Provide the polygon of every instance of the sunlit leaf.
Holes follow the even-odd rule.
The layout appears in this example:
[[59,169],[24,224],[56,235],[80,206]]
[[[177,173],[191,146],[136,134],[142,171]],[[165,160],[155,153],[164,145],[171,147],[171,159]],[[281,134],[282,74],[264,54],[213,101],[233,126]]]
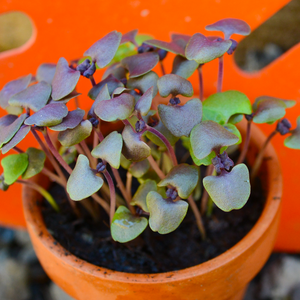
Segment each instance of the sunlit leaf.
[[1,149],[2,154],[6,154],[7,152],[17,145],[26,137],[30,130],[31,126],[23,125],[22,125],[15,135],[13,137],[8,143],[4,144],[2,148]]
[[262,96],[257,98],[253,106],[254,113],[253,122],[258,123],[273,123],[278,120],[285,116],[287,106],[285,102],[281,99],[273,97],[266,96]]
[[108,162],[113,168],[117,169],[121,166],[120,165],[121,154],[123,143],[122,135],[117,132],[118,131],[114,131],[109,134],[109,135],[105,137],[105,139],[92,150],[91,154],[96,158],[100,158]]
[[0,119],[0,148],[5,144],[9,142],[18,131],[27,117],[27,114],[23,114],[18,117],[10,115],[8,115]]
[[25,172],[23,173],[22,178],[25,179],[31,178],[42,171],[44,167],[44,163],[46,159],[46,157],[45,153],[41,150],[34,148],[31,147],[27,149],[26,152],[28,156],[28,166]]
[[54,126],[61,123],[64,117],[66,117],[68,113],[68,110],[65,104],[61,103],[53,103],[47,105],[26,119],[24,123],[27,125],[45,126],[49,127],[50,126]]
[[28,156],[25,152],[20,154],[14,154],[4,157],[1,161],[1,166],[3,167],[4,173],[4,181],[7,185],[11,185],[12,184],[23,174],[26,169],[28,165]]
[[151,108],[153,96],[153,87],[150,87],[139,99],[135,106],[135,110],[140,112],[141,115],[146,116],[150,110]]
[[121,82],[112,75],[109,75],[109,76],[94,86],[93,87],[89,92],[88,95],[91,99],[95,100],[97,97],[99,93],[105,85],[107,85],[110,96],[114,90],[118,87],[124,87],[123,83]]
[[85,50],[84,56],[89,56],[93,59],[92,60],[96,62],[99,68],[102,68],[109,64],[112,59],[113,59],[121,41],[122,34],[116,31],[113,31],[108,34],[99,40],[94,44],[86,51]]
[[72,129],[68,129],[59,133],[58,135],[58,139],[61,144],[66,147],[69,147],[77,144],[89,137],[92,131],[92,126],[91,122],[87,120],[83,120],[79,125]]
[[187,79],[188,78],[193,74],[198,67],[199,65],[196,61],[192,60],[188,60],[185,58],[179,55],[177,55],[174,60],[173,62],[172,73]]
[[298,117],[297,120],[297,125],[296,129],[295,129],[291,131],[291,135],[287,137],[284,141],[284,145],[289,148],[296,149],[300,149],[300,117]]
[[183,220],[188,210],[188,206],[187,202],[180,200],[175,202],[166,200],[158,193],[154,191],[148,193],[146,201],[148,209],[150,214],[149,223],[150,227],[153,231],[157,231],[161,234],[166,234],[171,232],[178,228],[178,227]]
[[124,93],[119,96],[109,100],[104,100],[99,102],[96,106],[94,110],[94,113],[102,120],[110,122],[118,120],[124,120],[128,118],[132,113],[134,109],[135,101],[133,96],[129,94],[125,93]]
[[52,99],[55,100],[59,100],[63,98],[72,92],[75,88],[80,77],[80,72],[72,69],[70,68],[68,63],[66,59],[62,57],[63,58],[60,58],[57,64],[55,74],[52,81]]
[[15,94],[18,93],[27,88],[31,81],[32,75],[30,74],[28,75],[9,82],[4,86],[0,92],[0,106],[4,109],[6,109],[9,105],[8,103],[10,98]]
[[190,60],[195,60],[199,64],[203,64],[211,61],[216,58],[220,57],[227,52],[230,47],[232,42],[229,40],[211,40],[199,33],[197,33],[192,36],[186,47],[185,52],[186,57]]
[[250,185],[249,172],[247,167],[243,164],[239,164],[234,167],[229,173],[227,172],[218,176],[208,176],[203,179],[203,184],[209,195],[215,204],[222,210],[227,212],[235,209],[239,209],[243,207],[246,203],[250,195]]
[[69,178],[67,184],[67,191],[71,199],[76,201],[81,200],[87,198],[98,191],[102,187],[103,183],[103,179],[97,176],[94,171],[90,167],[88,158],[81,154],[78,157],[77,162],[74,169]]
[[141,184],[138,188],[132,199],[131,205],[136,205],[138,206],[146,212],[149,212],[146,201],[147,196],[149,192],[154,191],[156,192],[157,190],[157,185],[155,181],[153,180],[147,180]]
[[149,156],[151,155],[151,150],[149,146],[144,142],[141,139],[141,135],[133,131],[130,125],[126,125],[123,130],[122,134],[123,140],[123,148],[122,152],[125,157],[130,161],[141,161],[145,159]]
[[197,167],[186,164],[181,164],[172,168],[165,178],[158,183],[158,186],[162,187],[163,186],[169,186],[175,187],[178,193],[179,197],[183,199],[187,199],[191,193],[192,193],[196,186],[198,182],[199,177],[198,176],[198,171]]
[[40,65],[37,70],[36,78],[39,82],[44,81],[48,83],[48,84],[52,84],[52,80],[53,80],[56,68],[56,64],[48,63],[44,63]]
[[130,78],[127,83],[127,87],[133,89],[137,89],[143,93],[143,94],[151,87],[153,87],[153,97],[155,97],[158,91],[157,84],[157,82],[159,78],[157,74],[155,72],[151,71],[144,75],[136,78]]
[[144,217],[140,217],[132,215],[128,208],[124,206],[120,206],[115,213],[112,222],[111,226],[111,230],[112,238],[116,241],[121,243],[125,243],[130,241],[134,239],[142,233],[146,228],[148,224],[148,220]]
[[68,112],[67,116],[64,118],[60,124],[53,126],[51,126],[48,128],[54,131],[63,131],[67,129],[72,129],[79,125],[80,122],[82,121],[85,114],[85,111],[81,109],[76,109],[76,110]]
[[47,83],[43,81],[28,87],[24,90],[12,96],[9,101],[9,105],[14,106],[20,106],[25,108],[29,108],[36,112],[37,111],[44,107],[47,103],[49,99],[51,92],[51,86]]
[[22,107],[12,106],[8,105],[10,106],[7,106],[5,110],[6,110],[8,114],[14,115],[18,116],[18,115],[22,114],[24,109]]
[[201,123],[196,125],[193,129],[191,133],[190,139],[191,145],[193,152],[198,159],[202,159],[209,155],[213,151],[217,151],[223,147],[232,145],[238,143],[239,139],[236,135],[230,132],[223,127],[217,123],[213,121],[202,121]]
[[143,176],[148,172],[150,168],[150,164],[148,160],[146,159],[141,161],[132,163],[127,171],[131,173],[133,177],[139,178]]
[[166,97],[170,95],[171,93],[174,97],[175,96],[179,94],[182,95],[186,97],[190,97],[194,94],[193,88],[190,82],[186,79],[178,75],[174,74],[168,74],[159,78],[157,84],[159,92],[162,97]]
[[219,31],[223,32],[226,40],[230,38],[232,34],[237,34],[241,35],[246,36],[250,34],[251,30],[250,26],[244,21],[239,19],[230,18],[226,18],[218,21],[212,24],[205,27],[206,30],[213,31]]
[[139,54],[127,57],[121,61],[122,65],[129,70],[130,76],[128,77],[133,78],[134,78],[142,75],[147,73],[153,69],[157,64],[159,60],[159,56],[157,53],[153,52],[148,52]]
[[158,107],[158,112],[161,119],[163,123],[174,136],[178,137],[185,136],[189,136],[191,131],[195,125],[201,122],[202,110],[202,104],[199,99],[195,98],[196,99],[189,100],[185,105],[181,106],[169,106],[161,104]]
[[203,103],[203,107],[224,116],[225,118],[225,123],[227,123],[230,117],[236,114],[252,114],[252,109],[250,100],[248,99],[246,95],[238,91],[231,90],[227,91],[213,94],[206,99]]

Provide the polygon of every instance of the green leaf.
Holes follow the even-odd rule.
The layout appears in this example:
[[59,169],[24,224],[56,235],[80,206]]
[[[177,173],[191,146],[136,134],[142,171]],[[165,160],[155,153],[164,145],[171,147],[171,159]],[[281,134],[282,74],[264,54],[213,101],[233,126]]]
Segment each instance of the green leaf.
[[94,171],[90,167],[88,158],[81,154],[78,157],[77,162],[74,169],[69,178],[67,184],[67,191],[71,199],[75,201],[81,200],[87,198],[95,193],[102,187],[103,183],[103,179],[97,176]]
[[34,148],[31,147],[27,149],[26,152],[28,155],[28,166],[25,172],[23,173],[22,178],[25,179],[31,178],[42,171],[44,167],[44,163],[46,159],[46,157],[45,153],[41,150]]
[[187,79],[188,78],[193,74],[198,67],[199,65],[196,61],[192,60],[188,60],[185,58],[179,55],[177,55],[174,60],[171,74],[172,73]]
[[120,166],[121,153],[122,149],[123,143],[122,135],[117,132],[118,131],[114,131],[109,134],[109,135],[105,137],[103,141],[94,148],[91,153],[95,158],[100,158],[108,162],[113,168],[118,169]]
[[146,200],[148,209],[150,214],[149,223],[151,229],[156,232],[157,230],[161,234],[166,234],[171,232],[178,228],[178,227],[183,220],[187,212],[188,208],[188,203],[184,201],[180,200],[175,202],[166,200],[158,193],[154,191],[148,193]]
[[9,105],[14,106],[20,106],[22,107],[31,109],[36,112],[42,108],[46,105],[49,99],[51,92],[51,85],[43,81],[36,84],[28,87],[24,90],[12,96],[9,101]]
[[58,135],[58,139],[63,146],[68,147],[75,145],[79,143],[88,137],[89,137],[92,131],[92,125],[90,121],[86,120],[83,120],[78,126],[73,129],[68,129],[59,133]]
[[240,144],[242,141],[242,137],[240,132],[235,125],[228,123],[222,126],[224,127],[224,128],[235,135],[239,138],[238,142],[235,144]]
[[146,159],[139,162],[135,162],[131,164],[128,170],[132,175],[134,177],[139,178],[143,176],[148,172],[150,168],[150,164],[148,160]]
[[64,117],[66,117],[68,113],[68,110],[65,104],[61,103],[53,103],[47,105],[26,119],[24,123],[27,125],[34,125],[43,127],[44,126],[48,127],[57,125],[61,123]]
[[300,117],[298,117],[297,120],[297,125],[296,129],[295,129],[291,131],[291,135],[287,137],[284,141],[284,145],[289,148],[294,149],[300,149]]
[[125,243],[130,241],[134,239],[142,233],[146,228],[148,224],[148,220],[144,217],[139,217],[132,215],[128,208],[124,206],[119,206],[117,210],[114,215],[111,225],[111,230],[112,238],[116,241],[121,243]]
[[243,164],[236,165],[228,174],[227,172],[218,176],[208,176],[203,179],[203,184],[209,195],[216,205],[222,210],[227,212],[235,209],[239,209],[243,207],[246,203],[250,195],[250,187],[249,172],[247,167]]
[[232,115],[239,114],[252,114],[252,109],[251,104],[249,100],[246,95],[238,91],[232,90],[224,92],[213,94],[206,99],[203,103],[203,109],[208,109],[217,113],[225,117],[225,122],[226,124]]
[[192,36],[187,45],[185,50],[185,54],[186,58],[190,60],[195,60],[199,64],[203,64],[211,61],[221,56],[228,51],[232,43],[230,40],[212,40],[199,33],[197,33]]
[[149,180],[144,181],[138,188],[132,199],[131,205],[136,205],[140,207],[143,211],[148,212],[149,212],[146,201],[147,196],[149,192],[153,191],[157,192],[157,185],[155,181],[153,180],[147,179]]
[[4,172],[4,181],[7,185],[11,185],[12,184],[24,173],[27,168],[28,164],[28,156],[25,152],[20,154],[13,154],[5,157],[1,160],[1,164],[3,168]]
[[196,125],[201,122],[202,112],[202,104],[200,100],[196,98],[188,101],[185,105],[181,106],[169,106],[162,104],[158,105],[158,112],[162,122],[174,136],[178,137],[185,136],[189,136],[191,131],[194,127]]
[[121,155],[120,164],[121,165],[123,169],[127,170],[130,166],[131,165],[131,161],[130,161],[126,158],[125,157],[122,153]]
[[223,127],[217,123],[212,121],[204,121],[194,127],[191,133],[190,139],[191,145],[193,152],[198,159],[202,159],[209,155],[213,151],[217,151],[223,147],[232,145],[238,143],[239,139],[236,135],[230,132]]
[[74,162],[77,157],[77,150],[75,146],[67,147],[61,146],[59,150],[59,153],[62,157],[65,162],[69,165]]
[[192,193],[196,186],[198,182],[198,171],[197,167],[188,165],[189,164],[181,164],[172,168],[165,178],[158,183],[159,188],[160,187],[165,186],[169,186],[169,185],[176,188],[178,193],[179,197],[183,199],[187,199],[191,193]]
[[229,118],[228,123],[235,124],[239,123],[243,118],[243,114],[237,114],[233,115]]
[[258,97],[253,105],[254,114],[253,121],[253,122],[261,124],[262,123],[271,123],[271,124],[285,116],[287,106],[285,102],[281,99],[267,96],[261,96],[263,97]]
[[137,54],[137,52],[134,45],[128,42],[119,46],[118,50],[117,50],[115,55],[111,62],[109,63],[117,63],[121,61],[123,59],[129,56]]
[[134,109],[135,101],[133,96],[129,94],[125,93],[124,93],[119,96],[109,100],[104,100],[98,103],[95,108],[94,111],[97,116],[101,119],[108,122],[112,122],[118,120],[124,120],[128,118],[132,113]]
[[194,93],[192,85],[188,80],[178,75],[174,74],[168,74],[159,78],[157,82],[158,89],[161,96],[164,97],[168,97],[171,93],[172,97],[180,94],[186,97],[191,97]]
[[125,157],[130,161],[141,161],[145,159],[149,156],[151,155],[151,150],[149,146],[144,142],[141,140],[141,136],[139,133],[135,133],[132,129],[130,125],[126,125],[123,130],[122,134],[123,140],[123,148],[122,152]]
[[102,68],[109,64],[114,57],[117,50],[121,41],[122,34],[116,31],[112,31],[92,45],[86,52],[85,50],[84,56],[90,56],[97,64],[99,68]]
[[216,122],[221,125],[224,125],[226,122],[226,117],[221,113],[206,107],[206,106],[203,105],[202,107],[203,111],[202,117],[202,121],[206,121],[208,120]]

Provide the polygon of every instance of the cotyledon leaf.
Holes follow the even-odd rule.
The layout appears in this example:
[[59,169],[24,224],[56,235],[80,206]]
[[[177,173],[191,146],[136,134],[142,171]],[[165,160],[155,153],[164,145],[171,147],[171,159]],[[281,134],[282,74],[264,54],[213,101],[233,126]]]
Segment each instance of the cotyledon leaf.
[[23,173],[22,178],[25,179],[31,178],[42,171],[44,167],[44,163],[46,159],[46,154],[42,150],[31,147],[27,149],[26,152],[28,156],[28,166],[25,172]]

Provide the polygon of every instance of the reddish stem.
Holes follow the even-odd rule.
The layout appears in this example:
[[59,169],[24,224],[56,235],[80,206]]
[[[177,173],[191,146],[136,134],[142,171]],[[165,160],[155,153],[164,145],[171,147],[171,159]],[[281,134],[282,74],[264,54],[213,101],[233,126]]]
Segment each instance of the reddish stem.
[[246,138],[244,143],[243,148],[237,161],[236,164],[238,164],[242,163],[245,159],[248,149],[250,141],[251,130],[251,126],[252,122],[250,119],[247,124],[247,129]]
[[224,56],[220,56],[222,57],[219,57],[219,64],[218,77],[218,81],[217,92],[221,92],[222,91],[223,77],[224,73],[223,69],[224,65]]
[[199,97],[201,101],[205,100],[203,98],[203,75],[202,68],[203,64],[200,64],[198,68],[199,84]]
[[116,196],[114,184],[112,178],[107,170],[106,169],[103,173],[108,183],[110,192],[110,223],[112,223],[113,217],[115,212],[116,202]]

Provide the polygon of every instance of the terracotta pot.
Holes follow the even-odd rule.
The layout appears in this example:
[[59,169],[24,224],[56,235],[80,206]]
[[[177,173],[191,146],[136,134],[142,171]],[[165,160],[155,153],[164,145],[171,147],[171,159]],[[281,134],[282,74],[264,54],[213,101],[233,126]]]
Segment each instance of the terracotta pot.
[[[271,253],[276,236],[280,215],[282,180],[277,156],[271,144],[266,152],[262,170],[260,174],[267,197],[265,207],[259,220],[249,233],[236,245],[221,255],[205,263],[178,271],[156,274],[132,274],[113,271],[90,264],[74,256],[57,243],[47,230],[42,217],[39,205],[39,194],[25,187],[23,191],[23,203],[28,230],[36,253],[42,265],[49,277],[70,295],[76,299],[135,300],[161,299],[168,300],[181,300],[186,299],[191,300],[202,299],[235,300],[242,299],[247,284],[259,271],[265,263]],[[248,158],[250,161],[254,159],[265,136],[254,126],[251,144],[251,153]],[[42,177],[38,177],[39,182],[47,186],[47,181]]]

